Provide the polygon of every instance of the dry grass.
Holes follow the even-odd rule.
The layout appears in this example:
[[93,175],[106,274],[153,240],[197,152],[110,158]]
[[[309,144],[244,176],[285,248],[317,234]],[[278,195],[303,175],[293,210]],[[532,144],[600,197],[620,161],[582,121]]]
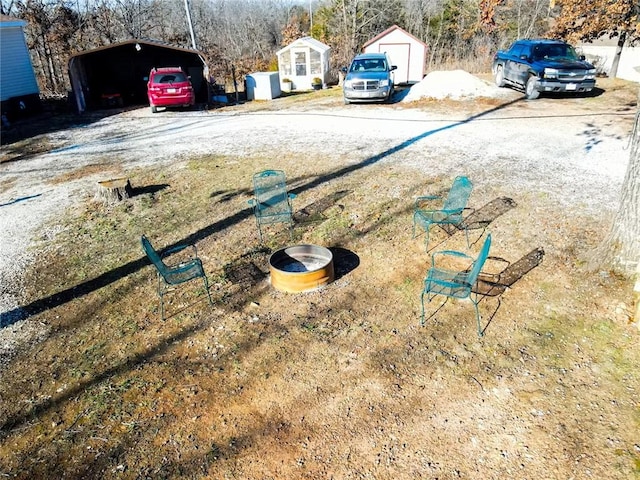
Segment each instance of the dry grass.
[[[543,218],[524,202],[492,224],[503,237],[495,253],[515,262],[508,241],[524,236],[522,219],[535,218],[539,228],[563,228],[565,250],[548,253],[542,265],[528,273],[501,297],[487,297],[479,304],[485,321],[490,320],[485,338],[476,337],[472,305],[450,301],[419,328],[419,295],[428,258],[421,238],[411,239],[411,200],[415,195],[447,189],[452,179],[418,176],[397,166],[376,164],[337,175],[339,169],[318,158],[280,157],[278,167],[286,170],[298,211],[339,192],[349,193],[294,229],[294,241],[347,249],[359,257],[359,265],[322,290],[293,296],[272,290],[266,279],[268,252],[290,242],[285,230],[273,226],[262,249],[249,207],[251,174],[271,165],[268,158],[203,157],[163,170],[145,169],[127,174],[142,193],[111,207],[87,199],[83,208],[71,213],[61,234],[43,246],[45,252],[29,274],[25,303],[39,307],[29,321],[46,323],[52,329],[48,338],[21,353],[4,372],[0,386],[0,476],[12,478],[209,478],[221,479],[346,478],[412,479],[417,478],[625,478],[640,477],[638,337],[627,323],[624,302],[631,294],[626,281],[606,275],[585,277],[578,252],[595,243],[603,227],[594,220],[571,216],[560,219]],[[187,285],[172,294],[166,322],[159,321],[154,271],[143,260],[138,238],[144,233],[159,247],[195,240],[209,277],[216,306],[210,308],[199,284]],[[449,237],[440,230],[432,236],[438,248],[465,249],[464,234]],[[477,207],[497,197],[516,195],[495,185],[474,197]],[[243,269],[255,275],[234,275]]]
[[125,176],[123,167],[108,160],[101,164],[93,164],[81,167],[70,172],[57,176],[49,181],[53,184],[60,184],[90,176],[97,174],[99,174],[105,177],[109,176],[114,177]]

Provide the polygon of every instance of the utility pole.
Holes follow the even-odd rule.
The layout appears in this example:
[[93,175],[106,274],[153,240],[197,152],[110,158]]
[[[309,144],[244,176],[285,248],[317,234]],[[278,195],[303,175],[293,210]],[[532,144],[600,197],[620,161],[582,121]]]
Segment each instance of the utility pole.
[[191,18],[189,5],[188,0],[185,0],[185,7],[188,25],[189,27],[192,44],[192,48],[197,51],[196,41]]

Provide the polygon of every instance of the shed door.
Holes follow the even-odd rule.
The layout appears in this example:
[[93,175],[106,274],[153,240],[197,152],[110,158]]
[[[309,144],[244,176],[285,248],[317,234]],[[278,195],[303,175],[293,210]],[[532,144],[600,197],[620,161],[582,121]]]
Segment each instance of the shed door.
[[308,74],[308,49],[292,49],[293,58],[294,62],[294,75],[297,77],[306,77]]
[[385,44],[381,43],[379,47],[379,52],[386,52],[392,64],[397,66],[394,77],[394,81],[396,84],[407,83],[409,79],[410,49],[410,44],[406,43],[398,44]]

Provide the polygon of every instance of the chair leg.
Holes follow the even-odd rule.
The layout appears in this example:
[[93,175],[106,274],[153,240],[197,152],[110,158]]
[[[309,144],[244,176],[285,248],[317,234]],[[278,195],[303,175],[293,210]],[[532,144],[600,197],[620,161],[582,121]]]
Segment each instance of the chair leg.
[[475,307],[477,324],[478,337],[482,337],[484,335],[483,334],[480,321],[480,316],[478,306],[478,299],[476,294],[476,298],[475,300],[470,297],[470,298],[473,303]]
[[162,276],[158,275],[158,294],[160,298],[160,316],[162,321],[164,321],[164,308],[163,297],[164,293],[163,282]]
[[[164,320],[164,286],[160,283],[158,286],[158,294],[160,297],[160,320]],[[160,282],[162,282],[161,278]]]
[[420,325],[423,326],[425,325],[424,316],[425,316],[424,297],[425,294],[424,289],[421,294],[421,316]]
[[213,302],[210,294],[207,276],[205,275],[203,275],[203,281],[208,297],[210,305],[213,305]]
[[428,249],[430,233],[430,225],[427,225],[425,229],[425,251],[429,251]]

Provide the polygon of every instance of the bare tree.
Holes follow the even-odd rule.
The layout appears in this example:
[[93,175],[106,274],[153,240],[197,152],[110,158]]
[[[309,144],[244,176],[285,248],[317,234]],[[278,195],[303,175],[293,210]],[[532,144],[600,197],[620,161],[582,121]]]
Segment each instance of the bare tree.
[[609,232],[602,243],[596,251],[591,263],[591,267],[604,268],[610,268],[614,271],[624,274],[632,274],[640,260],[640,90],[638,96],[638,108],[630,141],[630,151],[629,162],[624,180],[618,209]]
[[1,1],[0,2],[0,14],[6,15],[10,16],[16,14],[15,10],[16,2],[13,0],[3,0]]
[[618,38],[615,55],[609,75],[615,78],[623,46],[628,43],[634,44],[640,41],[640,30],[638,19],[640,12],[640,2],[636,0],[591,0],[587,2],[580,0],[559,0],[560,11],[550,32],[561,37],[573,42],[580,40],[587,41],[605,37]]

